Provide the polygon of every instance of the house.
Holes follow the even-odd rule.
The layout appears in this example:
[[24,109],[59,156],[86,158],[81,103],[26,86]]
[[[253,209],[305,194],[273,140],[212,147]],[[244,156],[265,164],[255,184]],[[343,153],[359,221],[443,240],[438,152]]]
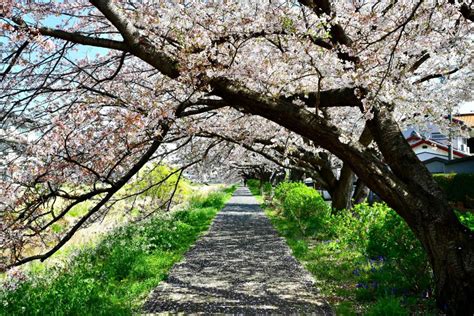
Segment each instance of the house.
[[418,126],[412,126],[403,132],[403,133],[413,150],[421,161],[425,161],[434,158],[439,158],[449,160],[450,143],[452,147],[452,159],[457,159],[467,157],[471,155],[471,151],[468,145],[469,133],[473,130],[461,120],[453,118],[453,122],[457,125],[455,129],[456,130],[450,137],[442,133],[441,129],[436,124],[428,123]]
[[[417,156],[421,161],[425,161],[434,158],[438,158],[448,160],[449,156],[449,149],[448,145],[437,140],[431,139],[426,139],[416,134],[414,134],[407,138],[407,140]],[[463,139],[459,139],[453,142],[453,159],[463,158],[470,155],[469,149]]]
[[462,121],[463,123],[471,129],[469,135],[469,137],[467,141],[467,145],[470,149],[470,153],[474,153],[474,111],[470,113],[460,114],[455,116],[455,119]]
[[474,156],[465,156],[467,157],[451,160],[447,160],[442,158],[436,157],[423,161],[428,170],[432,173],[454,173],[458,174],[465,173],[474,173]]

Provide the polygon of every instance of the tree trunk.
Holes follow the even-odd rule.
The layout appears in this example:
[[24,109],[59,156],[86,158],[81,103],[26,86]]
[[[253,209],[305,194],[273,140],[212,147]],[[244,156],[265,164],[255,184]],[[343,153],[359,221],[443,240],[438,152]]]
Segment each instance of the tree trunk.
[[370,191],[368,187],[359,179],[357,179],[356,186],[353,195],[352,200],[353,198],[353,204],[355,205],[363,202],[368,198]]
[[[332,208],[333,212],[338,210],[347,209],[351,209],[353,205],[359,203],[365,199],[369,192],[367,188],[359,178],[358,181],[358,185],[355,190],[353,196],[353,189],[354,173],[351,169],[348,163],[344,162],[339,178],[336,183],[333,190],[331,191],[332,203]],[[372,142],[373,138],[370,130],[368,126],[366,125],[359,138],[360,144],[366,147]],[[353,201],[352,197],[353,197],[358,198]],[[357,188],[359,188],[359,192],[357,192]],[[356,193],[359,195],[356,197]],[[363,189],[365,186],[365,190]]]
[[[403,217],[421,243],[428,256],[434,274],[435,288],[435,294],[438,307],[449,315],[472,315],[474,311],[474,238],[472,231],[460,224],[452,210],[443,198],[428,198],[424,193],[400,202],[396,204],[391,201],[386,202],[396,210],[401,202],[405,211],[414,215],[413,217]],[[376,192],[386,201],[384,190]]]
[[331,191],[332,209],[334,213],[340,210],[347,209],[351,209],[352,205],[351,196],[352,196],[353,184],[354,175],[351,169],[345,163],[341,170],[341,172],[338,180],[336,183],[334,190]]
[[303,171],[291,169],[289,175],[289,180],[292,181],[302,181],[304,176],[304,172]]
[[419,160],[405,140],[391,114],[386,108],[375,109],[375,117],[371,122],[370,127],[378,145],[393,172],[405,183],[409,190],[405,198],[397,201],[392,200],[383,188],[375,188],[377,193],[392,207],[396,210],[404,209],[398,212],[405,220],[422,244],[428,255],[434,274],[436,288],[435,290],[438,308],[451,315],[473,315],[474,308],[474,233],[461,224],[448,204],[444,194],[427,169]]

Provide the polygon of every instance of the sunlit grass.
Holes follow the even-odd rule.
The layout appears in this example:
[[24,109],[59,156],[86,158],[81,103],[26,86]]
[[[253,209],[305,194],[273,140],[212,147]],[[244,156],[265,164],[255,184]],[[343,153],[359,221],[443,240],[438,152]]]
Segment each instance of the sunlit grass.
[[297,220],[288,215],[281,201],[275,200],[264,210],[281,236],[285,238],[294,255],[314,277],[321,294],[332,306],[337,315],[391,315],[430,314],[435,311],[430,271],[427,260],[413,235],[404,222],[384,204],[375,204],[371,206],[364,204],[357,205],[352,212],[342,211],[337,215],[322,216],[320,220],[323,225],[316,226],[310,230],[302,230],[300,221],[305,221],[308,228],[315,220],[311,217],[303,217]]
[[106,235],[96,244],[88,244],[77,247],[68,253],[69,262],[63,262],[57,266],[46,265],[37,263],[30,265],[28,280],[23,282],[13,279],[6,284],[15,290],[0,290],[0,315],[128,315],[138,312],[150,291],[162,280],[166,278],[168,272],[174,263],[178,262],[186,251],[209,226],[216,213],[220,210],[235,188],[233,187],[222,192],[211,192],[205,197],[201,197],[198,202],[192,203],[188,209],[157,216],[145,222],[123,226]]

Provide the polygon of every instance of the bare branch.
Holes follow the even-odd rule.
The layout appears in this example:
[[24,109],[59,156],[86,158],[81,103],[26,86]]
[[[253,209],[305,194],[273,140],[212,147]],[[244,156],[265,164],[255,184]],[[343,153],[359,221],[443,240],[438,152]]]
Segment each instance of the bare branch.
[[27,257],[17,261],[5,267],[6,269],[26,263],[35,260],[44,261],[55,253],[67,243],[72,237],[82,226],[85,222],[108,202],[118,190],[124,186],[149,160],[160,146],[165,136],[168,132],[170,128],[170,123],[165,122],[161,123],[162,133],[158,136],[156,138],[147,150],[142,156],[119,180],[115,182],[113,186],[108,189],[106,196],[101,199],[93,208],[78,221],[56,245],[48,251],[42,254]]

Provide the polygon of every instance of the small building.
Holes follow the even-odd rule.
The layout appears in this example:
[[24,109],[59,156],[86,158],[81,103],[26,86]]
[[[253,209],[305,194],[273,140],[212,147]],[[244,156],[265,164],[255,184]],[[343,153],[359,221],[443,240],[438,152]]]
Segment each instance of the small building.
[[458,174],[467,173],[474,173],[474,156],[465,156],[467,157],[451,160],[447,160],[442,158],[436,157],[431,158],[424,161],[423,162],[427,168],[431,173],[454,173]]
[[456,119],[461,121],[467,126],[470,128],[470,132],[469,137],[467,140],[467,145],[470,149],[470,153],[474,153],[474,113],[467,113],[465,114],[460,114],[455,116]]
[[[407,140],[415,153],[421,161],[425,161],[434,158],[439,158],[443,159],[448,160],[449,152],[449,147],[444,143],[431,139],[425,139],[416,134],[412,134],[412,136],[408,137]],[[458,139],[457,146],[453,144],[453,159],[463,158],[470,156],[469,149],[466,144],[464,147],[464,139],[460,138]],[[463,148],[461,150],[456,148]]]
[[[474,147],[469,147],[469,142],[474,134],[474,113],[466,115],[458,115],[451,119],[455,126],[451,132],[450,136],[444,135],[438,125],[428,122],[416,126],[412,126],[403,132],[406,139],[417,156],[425,165],[431,173],[474,173],[474,156],[470,155],[474,153]],[[450,144],[453,152],[451,161],[449,155],[450,148]]]

